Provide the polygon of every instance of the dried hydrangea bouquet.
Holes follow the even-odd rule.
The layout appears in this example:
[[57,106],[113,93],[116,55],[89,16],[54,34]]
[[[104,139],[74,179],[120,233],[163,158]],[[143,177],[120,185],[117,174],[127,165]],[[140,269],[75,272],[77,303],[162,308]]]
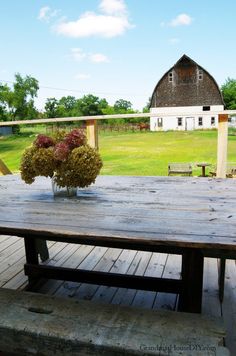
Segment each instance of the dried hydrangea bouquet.
[[76,194],[76,188],[88,186],[94,182],[102,166],[102,160],[97,150],[88,145],[84,131],[80,129],[73,129],[70,133],[66,133],[63,131],[57,131],[54,136],[38,135],[32,146],[26,149],[23,154],[20,167],[21,177],[28,184],[32,184],[34,181],[36,176],[52,177],[54,195],[58,195],[63,194],[63,189],[68,196]]

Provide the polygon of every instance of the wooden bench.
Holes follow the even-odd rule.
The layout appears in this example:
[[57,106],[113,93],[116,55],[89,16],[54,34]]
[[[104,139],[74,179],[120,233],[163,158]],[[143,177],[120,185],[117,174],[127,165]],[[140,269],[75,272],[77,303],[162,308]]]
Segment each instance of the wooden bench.
[[[226,178],[236,178],[236,163],[228,163],[226,167]],[[217,168],[216,164],[215,167],[214,165],[209,173],[212,177],[216,177]]]
[[179,174],[182,175],[186,175],[191,176],[192,174],[192,168],[191,164],[187,163],[169,163],[168,166],[168,176],[173,175]]
[[191,314],[161,310],[157,311],[105,304],[97,304],[90,301],[75,301],[57,298],[50,296],[19,291],[0,289],[0,351],[12,353],[19,355],[61,356],[92,355],[114,356],[125,355],[202,355],[229,355],[228,350],[222,346],[225,334],[221,319],[203,316],[198,314]]

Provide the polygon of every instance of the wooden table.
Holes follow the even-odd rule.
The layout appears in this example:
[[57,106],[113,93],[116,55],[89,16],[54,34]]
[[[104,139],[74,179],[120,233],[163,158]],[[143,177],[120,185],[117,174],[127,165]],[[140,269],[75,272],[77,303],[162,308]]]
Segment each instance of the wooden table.
[[[51,191],[51,181],[42,177],[30,186],[23,183],[17,175],[0,177],[0,234],[23,236],[25,241],[26,259],[25,271],[29,279],[29,286],[33,286],[40,277],[66,280],[172,293],[179,293],[179,310],[193,312],[201,312],[203,269],[204,256],[217,257],[236,258],[236,223],[235,204],[236,192],[234,180],[229,180],[177,177],[131,177],[99,176],[95,185],[79,190],[76,198],[54,198]],[[182,255],[182,276],[181,280],[146,277],[65,268],[39,264],[36,242],[38,238],[48,240],[146,251],[178,254]]]
[[202,177],[206,177],[206,167],[211,166],[211,164],[204,162],[200,163],[197,163],[197,165],[196,163],[197,167],[201,167],[202,169]]

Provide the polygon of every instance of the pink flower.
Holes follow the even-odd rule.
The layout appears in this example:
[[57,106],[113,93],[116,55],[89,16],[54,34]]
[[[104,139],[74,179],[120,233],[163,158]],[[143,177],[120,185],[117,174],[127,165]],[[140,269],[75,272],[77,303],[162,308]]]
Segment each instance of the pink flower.
[[61,142],[61,143],[56,144],[54,150],[54,158],[58,161],[65,161],[68,157],[70,151],[69,146],[65,143]]

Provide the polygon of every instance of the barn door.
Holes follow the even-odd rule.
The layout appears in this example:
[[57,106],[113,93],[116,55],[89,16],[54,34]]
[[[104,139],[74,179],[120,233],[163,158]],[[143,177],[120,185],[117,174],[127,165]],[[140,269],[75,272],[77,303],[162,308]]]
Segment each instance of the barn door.
[[195,126],[195,122],[193,117],[186,117],[185,120],[185,130],[194,130]]

